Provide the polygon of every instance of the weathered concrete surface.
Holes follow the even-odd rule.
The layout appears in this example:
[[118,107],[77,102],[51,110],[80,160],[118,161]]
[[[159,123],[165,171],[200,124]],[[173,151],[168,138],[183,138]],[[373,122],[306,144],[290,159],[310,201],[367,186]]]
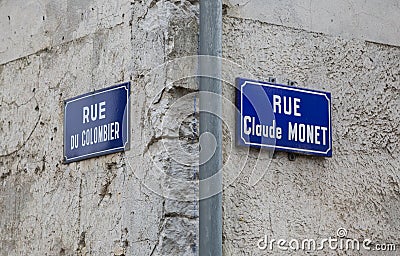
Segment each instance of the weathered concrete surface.
[[131,19],[132,14],[129,0],[120,1],[90,0],[77,1],[65,0],[60,1],[42,0],[14,1],[4,0],[0,2],[0,27],[2,28],[0,40],[0,64],[31,54],[43,49],[54,46],[77,39],[103,29],[110,28],[123,23],[127,24]]
[[399,17],[400,7],[399,1],[395,0],[384,1],[370,0],[337,0],[333,1],[329,0],[309,0],[305,1],[285,0],[276,1],[272,0],[225,0],[226,10],[228,15],[234,17],[251,19],[284,26],[303,29],[307,31],[320,32],[325,34],[338,36],[348,39],[354,38],[386,44],[400,46],[400,21]]
[[[157,86],[166,87],[168,74],[151,70],[173,58],[197,53],[197,3],[192,1],[33,1],[23,4],[13,1],[1,1],[0,97],[0,255],[191,255],[196,251],[198,222],[196,204],[181,199],[186,197],[195,198],[197,192],[192,183],[183,182],[193,179],[193,163],[197,148],[191,132],[193,122],[191,118],[180,124],[178,137],[169,136],[172,131],[166,130],[164,134],[158,134],[158,125],[177,99],[195,90],[181,83],[172,84],[155,100],[154,80],[147,80],[156,72]],[[66,165],[62,164],[63,148],[63,100],[74,96],[128,80],[132,81],[131,106],[132,141],[130,151],[87,160]],[[188,153],[183,163],[170,156],[175,152],[163,152],[164,141],[169,139],[182,146],[181,151]],[[183,109],[193,107],[193,97],[180,103]],[[180,175],[176,182],[169,182],[175,175]]]
[[[276,77],[279,82],[285,83],[288,79],[296,81],[299,86],[332,92],[333,158],[300,156],[294,161],[289,161],[286,153],[277,153],[275,159],[270,160],[269,152],[247,151],[233,146],[229,135],[224,137],[225,149],[231,150],[230,157],[235,165],[225,166],[225,176],[242,171],[238,177],[224,192],[224,255],[267,255],[268,250],[262,251],[257,248],[257,241],[267,235],[271,239],[322,239],[336,236],[337,228],[347,228],[349,238],[360,239],[369,238],[375,243],[395,243],[399,249],[400,205],[400,124],[400,48],[380,45],[357,40],[346,40],[251,20],[224,17],[223,56],[239,64],[259,79],[265,81],[270,76]],[[324,255],[396,255],[399,253],[364,252],[326,250],[315,254]],[[234,113],[225,108],[225,121],[230,127],[234,127]],[[264,174],[255,186],[248,182],[253,171]],[[224,91],[224,96],[234,102],[234,89],[227,87]],[[290,254],[290,252],[279,251],[275,245],[273,255]],[[310,255],[301,250],[295,255]],[[246,163],[244,170],[237,169]]]

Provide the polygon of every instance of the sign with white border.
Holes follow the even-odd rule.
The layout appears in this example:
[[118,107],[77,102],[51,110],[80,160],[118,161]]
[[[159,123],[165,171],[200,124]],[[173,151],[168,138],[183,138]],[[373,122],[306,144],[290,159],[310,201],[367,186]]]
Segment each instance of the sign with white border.
[[243,146],[273,148],[277,150],[328,157],[332,157],[331,122],[331,94],[326,92],[290,86],[241,78],[236,78],[236,106],[238,110],[237,123],[237,144]]

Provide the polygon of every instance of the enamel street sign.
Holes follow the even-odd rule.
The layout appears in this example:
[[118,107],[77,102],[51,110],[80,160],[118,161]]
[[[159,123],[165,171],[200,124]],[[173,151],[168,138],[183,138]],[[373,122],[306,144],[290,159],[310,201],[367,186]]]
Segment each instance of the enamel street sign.
[[237,78],[236,81],[237,92],[236,97],[236,104],[238,111],[237,122],[237,144],[243,146],[273,148],[277,150],[330,157],[332,156],[331,128],[331,93],[302,88],[252,80]]
[[94,157],[113,153],[129,149],[130,141],[130,126],[129,122],[130,110],[130,82],[128,82],[104,89],[88,93],[66,100],[64,106],[64,162],[68,163]]

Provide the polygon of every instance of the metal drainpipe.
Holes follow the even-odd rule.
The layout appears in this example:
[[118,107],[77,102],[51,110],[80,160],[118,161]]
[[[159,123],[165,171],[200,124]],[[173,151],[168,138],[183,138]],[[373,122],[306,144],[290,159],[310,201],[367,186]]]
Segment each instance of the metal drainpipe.
[[[218,79],[201,76],[199,79],[200,83],[199,88],[200,94],[199,98],[200,116],[199,121],[200,143],[204,147],[211,146],[201,142],[201,137],[204,133],[208,133],[215,138],[215,151],[211,158],[207,161],[210,156],[201,149],[200,152],[199,176],[200,180],[199,195],[200,199],[199,204],[199,256],[222,256],[222,121],[221,117],[222,111],[222,84],[220,79],[221,75],[221,62],[219,58],[213,58],[209,61],[200,57],[199,66],[201,74],[211,74]],[[200,55],[204,55],[222,57],[222,0],[200,0],[200,22],[199,51]],[[210,177],[217,178],[212,182],[201,182]],[[216,194],[209,198],[210,191],[220,191]],[[213,109],[213,114],[203,110],[207,109]]]

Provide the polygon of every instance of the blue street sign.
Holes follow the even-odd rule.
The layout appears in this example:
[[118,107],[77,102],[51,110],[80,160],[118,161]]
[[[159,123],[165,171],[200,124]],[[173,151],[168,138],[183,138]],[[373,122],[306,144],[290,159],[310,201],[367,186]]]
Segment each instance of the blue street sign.
[[331,93],[302,88],[238,78],[237,77],[236,82],[237,91],[236,98],[236,104],[238,111],[237,122],[237,144],[243,146],[274,148],[277,150],[330,157],[332,156],[331,130]]
[[94,157],[113,153],[129,149],[130,143],[130,125],[129,121],[130,111],[130,82],[129,82],[81,95],[64,101],[64,162],[68,163]]

